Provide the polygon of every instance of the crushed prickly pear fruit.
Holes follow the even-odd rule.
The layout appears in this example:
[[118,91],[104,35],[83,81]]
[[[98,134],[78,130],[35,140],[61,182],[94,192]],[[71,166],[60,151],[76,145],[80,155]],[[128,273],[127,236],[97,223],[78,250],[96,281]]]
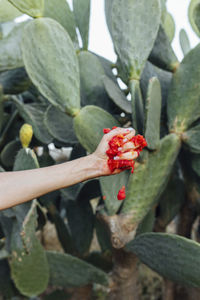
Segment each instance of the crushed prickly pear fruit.
[[119,191],[117,196],[118,200],[124,200],[126,198],[125,187],[126,186],[122,186],[122,187]]
[[[119,134],[113,137],[112,138],[109,142],[109,148],[106,152],[107,155],[109,159],[108,160],[108,166],[112,173],[116,169],[123,169],[123,170],[131,168],[133,173],[134,169],[134,165],[135,161],[134,160],[122,159],[120,161],[120,156],[123,154],[130,152],[137,154],[135,157],[138,157],[143,148],[147,146],[147,143],[145,139],[142,135],[137,135],[132,138],[129,141],[125,138],[128,133],[124,134]],[[121,152],[122,147],[128,142],[129,143],[133,143],[135,147],[131,149],[124,152]],[[111,129],[105,127],[104,132],[106,134],[111,131]],[[113,127],[112,130],[114,129],[117,127]],[[119,157],[119,160],[115,159]]]
[[[126,137],[127,133],[123,134],[119,134],[111,138],[111,139],[108,144],[109,144],[109,148],[106,152],[106,153],[108,157],[108,166],[112,173],[117,169],[120,169],[124,170],[132,168],[131,173],[135,172],[134,171],[134,166],[135,162],[134,159],[121,159],[119,158],[123,155],[128,157],[125,158],[132,157],[133,157],[137,158],[142,150],[143,150],[143,148],[147,146],[147,143],[145,139],[142,135],[137,135],[128,140]],[[118,200],[124,200],[126,196],[125,191],[125,186],[123,186],[119,191],[117,196]],[[110,133],[111,129],[110,128],[106,128],[103,130],[104,134]],[[126,148],[127,147],[125,151],[121,151],[126,144]],[[129,149],[129,145],[131,145],[131,149]],[[116,128],[118,127],[113,127],[112,130]]]

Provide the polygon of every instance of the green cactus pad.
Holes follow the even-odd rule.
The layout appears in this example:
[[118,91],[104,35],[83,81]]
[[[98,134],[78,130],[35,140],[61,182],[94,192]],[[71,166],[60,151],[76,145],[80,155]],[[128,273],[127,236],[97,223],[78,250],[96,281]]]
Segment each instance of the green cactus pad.
[[[181,132],[179,133],[186,131],[190,125],[200,117],[200,96],[199,98],[200,91],[200,87],[199,83],[200,77],[200,45],[198,45],[188,53],[183,60],[180,65],[173,77],[172,83],[168,98],[168,122],[170,131]],[[188,74],[192,74],[192,76],[188,76]]]
[[184,143],[189,147],[190,151],[196,153],[200,153],[200,124],[196,126],[191,128],[191,129],[185,132],[182,136]]
[[79,60],[80,73],[81,81],[81,102],[82,106],[89,105],[96,105],[108,111],[113,112],[113,104],[110,100],[106,92],[103,82],[103,76],[106,74],[103,67],[97,56],[87,51],[81,51],[78,56]]
[[66,30],[74,43],[74,44],[77,49],[78,45],[78,37],[77,39],[75,20],[73,13],[70,9],[68,2],[65,0],[59,0],[59,5],[57,0],[45,0],[44,14],[42,15],[45,17],[51,18],[55,20],[63,26]]
[[114,126],[120,126],[118,122],[112,115],[97,106],[89,105],[81,109],[80,113],[74,118],[74,127],[76,135],[82,145],[87,151],[91,153],[91,152],[95,151],[100,141],[103,136],[103,129],[106,128],[111,128]]
[[121,90],[119,86],[108,77],[105,75],[102,80],[104,80],[103,81],[106,91],[111,99],[113,100],[113,102],[125,112],[130,114],[132,113],[132,109],[131,104],[127,99],[125,95]]
[[8,251],[4,249],[1,249],[0,252],[0,260],[2,260],[8,258],[10,255]]
[[39,241],[36,237],[35,232],[36,223],[37,219],[36,206],[36,201],[33,201],[30,209],[22,225],[22,230],[20,234],[23,241],[23,248],[19,248],[12,251],[12,255],[9,261],[10,266],[11,270],[11,276],[16,286],[21,293],[26,296],[32,297],[40,294],[46,290],[49,278],[49,268],[45,252]]
[[73,118],[67,115],[58,108],[53,106],[49,106],[46,111],[45,113],[44,120],[45,125],[51,135],[52,136],[59,141],[69,145],[77,142],[77,139],[74,132],[73,127]]
[[157,233],[148,233],[141,235],[134,240],[127,244],[126,249],[136,254],[140,259],[144,263],[164,277],[176,282],[187,286],[200,287],[200,271],[199,267],[200,247],[199,243],[193,241],[183,237],[177,235]]
[[121,173],[116,175],[110,176],[101,177],[100,180],[102,195],[106,197],[105,198],[104,202],[107,210],[108,215],[113,215],[117,212],[119,208],[122,204],[122,202],[117,199],[117,195],[119,190],[123,185],[127,186],[128,180],[130,173],[130,171],[124,171]]
[[107,26],[112,37],[112,25],[111,18],[112,10],[112,6],[113,0],[105,0],[104,3],[104,7],[106,19]]
[[87,50],[88,46],[89,30],[90,12],[90,0],[73,0],[73,11],[74,13],[77,26],[79,29],[80,34],[82,39],[83,49]]
[[40,17],[43,15],[44,5],[44,0],[11,0],[7,0],[12,4],[19,10],[23,13],[30,15],[32,17]]
[[179,39],[181,48],[184,56],[191,50],[191,47],[189,39],[187,34],[185,30],[183,29],[182,28],[179,34]]
[[173,72],[177,68],[178,64],[178,60],[172,48],[168,37],[164,29],[161,24],[159,29],[157,37],[152,50],[149,57],[149,61],[159,67],[164,69],[165,70]]
[[160,139],[160,127],[161,107],[161,101],[162,103],[161,94],[161,89],[159,81],[156,77],[152,77],[154,78],[150,79],[148,89],[146,103],[146,117],[145,132],[145,136],[147,143],[149,149],[154,150],[158,147]]
[[180,147],[181,142],[178,136],[174,134],[169,134],[171,135],[166,136],[160,141],[160,145],[158,150],[148,155],[145,161],[135,168],[134,174],[130,176],[128,185],[127,196],[122,209],[122,213],[129,214],[133,214],[132,218],[132,222],[136,224],[141,221],[156,202],[164,189],[167,183],[168,177],[170,173],[175,160],[178,154]]
[[108,279],[107,274],[90,264],[80,259],[73,256],[52,251],[47,251],[46,253],[49,264],[50,270],[50,285],[64,287],[64,288],[69,287],[83,286],[92,283],[97,283],[103,285],[108,285]]
[[171,14],[170,13],[166,13],[165,19],[163,25],[165,31],[168,37],[170,42],[172,42],[174,38],[175,34],[175,23],[173,18]]
[[4,39],[0,40],[0,71],[3,71],[16,68],[21,67],[24,65],[21,52],[20,45],[22,37],[23,30],[25,26],[24,23],[17,25]]
[[28,148],[26,149],[21,149],[18,153],[15,159],[13,170],[14,171],[27,170],[32,169],[39,168],[39,166],[36,155],[35,155],[34,151]]
[[200,32],[200,1],[196,6],[194,12],[194,20],[196,27],[197,27],[199,32]]
[[44,104],[36,103],[28,104],[24,104],[15,98],[13,98],[13,100],[16,105],[19,112],[19,113],[25,121],[27,123],[31,125],[32,125],[34,134],[36,138],[45,144],[48,144],[52,142],[53,138],[49,133],[45,125],[44,120],[44,114],[47,108],[48,107]]
[[200,155],[198,154],[193,154],[191,159],[192,163],[192,168],[196,174],[200,177]]
[[123,73],[127,74],[127,77],[131,79],[139,79],[145,63],[153,47],[154,42],[156,38],[160,22],[161,14],[160,1],[156,0],[147,0],[149,1],[141,0],[140,1],[134,0],[116,0],[112,2],[111,13],[111,33],[115,50],[121,62],[121,66],[123,69]]
[[159,225],[164,229],[173,219],[178,213],[185,200],[185,189],[183,180],[179,177],[175,170],[180,171],[176,163],[174,170],[174,171],[168,183],[166,188],[161,195],[159,201],[159,216],[158,214],[159,220]]
[[144,233],[148,232],[152,232],[153,230],[153,228],[155,220],[155,210],[153,207],[147,214],[139,225],[136,232],[136,236],[137,236]]
[[32,81],[43,95],[54,105],[59,106],[65,111],[72,115],[76,114],[80,108],[80,92],[79,87],[80,83],[78,61],[73,44],[68,34],[62,26],[52,19],[46,18],[41,18],[32,21],[28,24],[24,31],[22,46],[23,58],[26,69]]
[[4,94],[8,94],[12,95],[13,94],[15,95],[21,93],[25,91],[30,87],[31,83],[30,79],[29,79],[27,74],[24,68],[18,68],[16,69],[7,71],[0,74],[0,85],[2,85],[4,93]]
[[94,217],[92,207],[89,201],[87,198],[83,198],[79,200],[81,201],[67,201],[66,204],[66,214],[68,222],[68,224],[71,234],[72,240],[77,252],[78,253],[82,255],[86,254],[89,250],[93,236],[94,224]]
[[21,12],[6,0],[1,0],[0,3],[0,23],[11,21],[17,17],[19,17],[21,14]]
[[196,8],[198,12],[199,3],[200,5],[200,0],[191,0],[190,5],[188,11],[188,15],[190,23],[192,27],[192,28],[199,38],[200,36],[200,28],[198,26],[198,22],[196,25],[196,17],[197,19]]
[[6,167],[12,167],[13,163],[14,163],[15,157],[17,153],[21,148],[21,142],[18,140],[14,140],[10,142],[9,142],[3,149],[0,155],[0,157],[2,164]]

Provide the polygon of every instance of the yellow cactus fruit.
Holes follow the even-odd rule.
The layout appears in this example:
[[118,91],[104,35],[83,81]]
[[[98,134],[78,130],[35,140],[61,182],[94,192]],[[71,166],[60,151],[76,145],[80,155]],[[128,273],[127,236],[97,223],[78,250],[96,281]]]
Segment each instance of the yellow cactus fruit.
[[33,134],[33,130],[31,125],[26,123],[20,128],[20,132],[19,134],[21,143],[23,148],[27,148],[29,145],[32,139]]

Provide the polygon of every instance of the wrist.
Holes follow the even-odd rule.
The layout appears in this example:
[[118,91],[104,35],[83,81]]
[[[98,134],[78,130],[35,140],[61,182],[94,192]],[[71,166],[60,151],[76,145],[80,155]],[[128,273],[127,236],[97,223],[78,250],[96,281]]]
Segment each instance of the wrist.
[[98,157],[95,153],[95,152],[87,156],[88,162],[89,167],[90,165],[90,170],[91,178],[99,177],[104,175],[105,171],[105,166],[107,163],[106,161]]

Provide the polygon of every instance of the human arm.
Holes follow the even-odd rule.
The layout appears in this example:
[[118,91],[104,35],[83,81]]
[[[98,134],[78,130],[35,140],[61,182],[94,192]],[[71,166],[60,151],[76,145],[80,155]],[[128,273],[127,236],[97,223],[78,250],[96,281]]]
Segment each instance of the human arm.
[[[115,135],[121,133],[127,133],[127,129],[118,128],[103,137],[95,152],[87,156],[64,163],[52,166],[37,169],[21,171],[5,172],[0,173],[0,210],[20,204],[38,197],[49,192],[67,187],[83,181],[97,177],[120,173],[122,170],[116,170],[112,174],[107,165],[107,158],[106,151],[108,148],[108,141]],[[129,134],[130,138],[136,133],[133,129]]]

